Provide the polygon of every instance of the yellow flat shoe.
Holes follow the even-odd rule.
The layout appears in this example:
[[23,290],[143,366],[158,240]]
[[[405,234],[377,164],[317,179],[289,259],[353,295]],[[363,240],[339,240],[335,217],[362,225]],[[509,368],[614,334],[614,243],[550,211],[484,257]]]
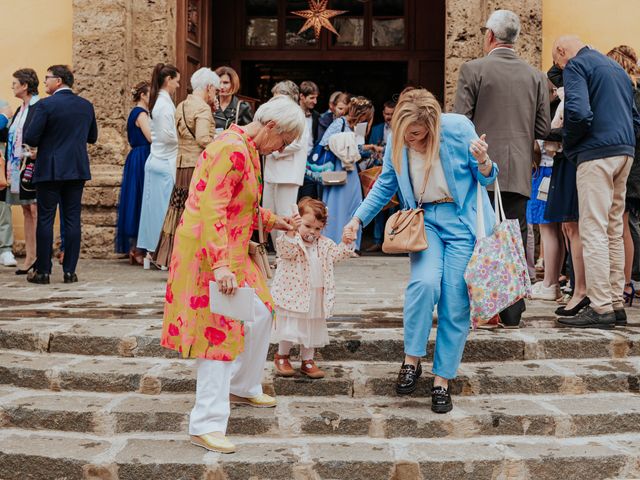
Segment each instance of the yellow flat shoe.
[[256,397],[249,398],[241,397],[231,394],[230,399],[231,402],[237,404],[242,404],[247,405],[258,408],[271,408],[276,406],[277,402],[275,398],[263,393]]
[[191,435],[191,443],[211,451],[227,454],[234,453],[236,449],[235,445],[228,440],[223,434],[217,432],[210,434],[204,434],[199,436]]

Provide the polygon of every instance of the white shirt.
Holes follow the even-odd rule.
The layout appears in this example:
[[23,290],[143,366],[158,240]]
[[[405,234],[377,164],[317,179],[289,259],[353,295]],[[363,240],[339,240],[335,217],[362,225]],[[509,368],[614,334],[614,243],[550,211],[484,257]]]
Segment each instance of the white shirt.
[[[433,160],[429,177],[424,194],[422,198],[422,203],[428,203],[447,197],[451,196],[439,156]],[[417,203],[421,203],[419,196],[423,187],[426,164],[427,160],[426,155],[420,153],[412,149],[409,149],[409,172],[415,198]]]
[[307,152],[308,140],[307,135],[311,135],[311,129],[305,128],[303,134],[297,139],[286,147],[282,153],[276,151],[265,157],[265,162],[264,181],[268,183],[281,184],[288,184],[303,185],[307,159]]
[[169,94],[164,90],[160,90],[157,100],[152,111],[151,125],[151,134],[152,140],[150,153],[152,157],[172,162],[175,170],[175,165],[178,152],[178,136],[175,121],[175,114],[176,108]]
[[313,126],[313,118],[310,114],[306,119],[305,129],[305,133],[307,136],[307,158],[311,153],[314,146],[314,141],[312,132]]

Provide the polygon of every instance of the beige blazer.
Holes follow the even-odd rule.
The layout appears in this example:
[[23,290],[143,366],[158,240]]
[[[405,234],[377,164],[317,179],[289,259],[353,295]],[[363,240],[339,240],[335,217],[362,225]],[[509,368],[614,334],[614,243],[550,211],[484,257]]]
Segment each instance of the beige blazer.
[[550,124],[550,110],[547,80],[543,73],[533,68],[518,56],[512,49],[500,48],[492,51],[489,55],[463,64],[460,71],[454,108],[455,112],[466,116],[474,123],[478,135],[486,134],[490,158],[498,164],[501,191],[518,193],[530,198],[534,139],[543,139],[549,134]]
[[188,95],[186,99],[177,106],[175,114],[177,128],[179,140],[177,162],[177,168],[195,167],[197,161],[202,152],[214,138],[215,130],[215,125],[211,108],[206,102],[199,97],[192,95]]

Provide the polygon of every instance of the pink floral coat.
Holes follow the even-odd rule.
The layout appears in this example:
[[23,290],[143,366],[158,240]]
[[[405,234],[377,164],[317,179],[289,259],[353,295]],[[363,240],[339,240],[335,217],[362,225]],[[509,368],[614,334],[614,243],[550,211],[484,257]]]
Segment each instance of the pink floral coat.
[[[232,127],[231,131],[222,132],[203,152],[195,167],[184,212],[176,232],[167,281],[161,346],[178,351],[185,358],[203,358],[215,360],[232,361],[244,348],[244,327],[242,322],[211,313],[209,302],[209,281],[214,280],[213,269],[228,266],[236,276],[239,286],[251,286],[273,315],[273,302],[264,279],[248,255],[248,243],[257,224],[257,210],[262,192],[259,154],[253,141],[239,128]],[[265,229],[271,230],[277,218],[270,211],[260,209]]]
[[[281,234],[276,243],[279,257],[278,264],[271,289],[275,304],[280,308],[299,313],[307,313],[310,309],[311,290],[310,285],[310,267],[306,249],[300,234],[292,238]],[[328,318],[332,314],[335,298],[334,263],[351,257],[355,244],[348,246],[341,242],[338,246],[329,238],[321,236],[318,241],[318,255],[321,261],[324,275],[324,294],[323,305],[325,314]]]

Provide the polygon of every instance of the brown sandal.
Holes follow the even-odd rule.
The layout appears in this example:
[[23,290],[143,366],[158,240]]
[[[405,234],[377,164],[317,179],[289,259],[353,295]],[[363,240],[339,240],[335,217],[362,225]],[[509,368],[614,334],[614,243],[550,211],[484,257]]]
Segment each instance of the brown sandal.
[[290,355],[280,355],[276,353],[274,356],[274,363],[277,376],[290,377],[296,374],[289,361]]
[[301,364],[300,372],[310,378],[315,379],[320,379],[325,377],[325,372],[316,366],[315,362],[312,360],[303,360]]

